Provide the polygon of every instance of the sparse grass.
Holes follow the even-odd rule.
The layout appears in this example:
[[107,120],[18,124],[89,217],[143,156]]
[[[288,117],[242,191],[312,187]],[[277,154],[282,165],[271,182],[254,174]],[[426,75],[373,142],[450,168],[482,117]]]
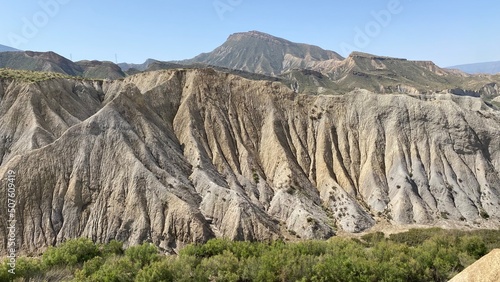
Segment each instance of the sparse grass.
[[53,79],[62,78],[82,79],[83,78],[69,76],[64,74],[53,72],[43,72],[23,70],[16,70],[12,69],[0,68],[0,79],[12,79],[19,80],[27,82],[37,82],[49,80]]

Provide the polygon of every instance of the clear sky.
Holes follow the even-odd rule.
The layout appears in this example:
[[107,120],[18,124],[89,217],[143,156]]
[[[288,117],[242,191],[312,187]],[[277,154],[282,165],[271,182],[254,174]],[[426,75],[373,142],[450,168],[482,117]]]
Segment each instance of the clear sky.
[[163,60],[177,60],[191,58],[203,52],[209,52],[224,42],[231,33],[257,30],[293,41],[317,45],[325,49],[333,50],[345,56],[353,50],[382,55],[420,60],[431,60],[444,67],[459,64],[500,60],[500,0],[453,1],[423,0],[320,0],[316,1],[228,0],[146,0],[139,1],[113,0],[30,0],[16,1],[0,1],[0,44],[15,47],[22,50],[53,51],[73,60],[91,59],[115,61],[115,54],[119,62],[142,63],[148,58]]

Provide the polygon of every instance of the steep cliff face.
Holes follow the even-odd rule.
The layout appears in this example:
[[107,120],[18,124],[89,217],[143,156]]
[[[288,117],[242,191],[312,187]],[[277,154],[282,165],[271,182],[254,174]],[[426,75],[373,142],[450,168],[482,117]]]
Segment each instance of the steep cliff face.
[[[379,221],[389,220],[393,224],[432,224],[440,219],[478,226],[496,223],[500,217],[500,113],[485,105],[481,98],[448,94],[411,95],[395,94],[375,94],[361,90],[338,96],[310,96],[297,94],[279,82],[256,81],[209,69],[151,71],[129,77],[122,81],[95,82],[60,79],[29,84],[10,80],[0,81],[0,133],[3,156],[0,174],[5,175],[8,170],[16,171],[17,202],[16,211],[17,240],[23,251],[32,252],[73,237],[86,236],[98,241],[124,240],[128,245],[150,240],[165,250],[180,248],[185,243],[203,241],[216,236],[242,240],[264,240],[282,237],[327,238],[334,235],[336,230],[356,232],[369,228]],[[5,252],[7,232],[6,209],[0,209],[0,254]],[[6,194],[6,180],[1,180],[0,193]]]

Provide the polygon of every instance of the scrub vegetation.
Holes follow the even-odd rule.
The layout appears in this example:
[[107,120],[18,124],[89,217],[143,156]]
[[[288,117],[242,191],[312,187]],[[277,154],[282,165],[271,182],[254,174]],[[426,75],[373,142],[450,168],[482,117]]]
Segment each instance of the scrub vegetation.
[[147,243],[124,250],[122,242],[112,241],[106,244],[96,244],[85,238],[70,240],[56,247],[49,248],[40,258],[18,258],[15,277],[8,273],[6,262],[0,266],[0,280],[18,279],[14,281],[46,280],[51,281],[446,281],[491,250],[500,247],[500,230],[479,230],[470,232],[432,228],[430,229],[413,229],[409,231],[388,236],[380,232],[367,234],[357,238],[348,238],[336,237],[326,241],[312,241],[290,242],[279,241],[267,242],[235,242],[223,239],[214,239],[202,244],[192,244],[182,249],[178,255],[161,255],[154,245]]

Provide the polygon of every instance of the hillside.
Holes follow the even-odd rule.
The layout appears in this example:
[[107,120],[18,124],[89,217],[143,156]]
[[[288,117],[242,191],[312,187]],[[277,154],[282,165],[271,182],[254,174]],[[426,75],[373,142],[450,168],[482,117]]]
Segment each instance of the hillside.
[[125,75],[119,67],[113,63],[109,62],[87,61],[76,62],[76,63],[53,52],[42,52],[24,51],[22,52],[6,52],[0,53],[0,68],[7,68],[19,70],[41,71],[48,72],[54,72],[72,76],[78,76],[95,79],[114,79],[126,77]]
[[[378,223],[431,225],[444,222],[455,226],[498,227],[500,215],[500,114],[478,97],[445,93],[414,94],[376,94],[362,89],[336,96],[298,94],[279,81],[255,80],[211,69],[177,69],[144,73],[113,81],[94,81],[59,78],[28,82],[7,77],[0,79],[0,136],[1,174],[14,170],[18,189],[16,218],[21,251],[34,252],[55,243],[82,236],[101,242],[117,239],[131,246],[148,240],[164,250],[177,249],[188,243],[221,237],[238,240],[264,240],[280,238],[326,239],[340,232],[360,232]],[[0,237],[6,237],[6,209],[0,209]],[[6,180],[2,179],[0,193],[6,193]],[[5,240],[0,253],[5,254]]]
[[13,69],[37,71],[56,72],[74,76],[76,76],[83,72],[83,69],[71,61],[53,52],[38,52],[27,51],[23,52],[8,52],[0,53],[0,67]]
[[7,46],[3,45],[0,44],[0,52],[5,52],[20,51],[20,50]]
[[82,77],[89,78],[99,78],[112,79],[110,80],[124,78],[126,75],[119,66],[111,62],[103,62],[94,60],[92,61],[79,61],[75,64],[82,68],[83,72],[81,74]]
[[407,94],[436,93],[450,93],[462,95],[482,97],[487,103],[491,103],[498,107],[500,106],[500,95],[498,87],[500,83],[500,76],[486,75],[470,75],[457,71],[443,69],[428,61],[411,61],[404,59],[385,57],[362,53],[354,52],[343,61],[337,63],[335,67],[319,71],[311,70],[295,69],[284,73],[280,76],[290,88],[299,93],[316,95],[321,94],[335,95],[348,93],[356,89],[364,89],[376,93],[403,93]]

